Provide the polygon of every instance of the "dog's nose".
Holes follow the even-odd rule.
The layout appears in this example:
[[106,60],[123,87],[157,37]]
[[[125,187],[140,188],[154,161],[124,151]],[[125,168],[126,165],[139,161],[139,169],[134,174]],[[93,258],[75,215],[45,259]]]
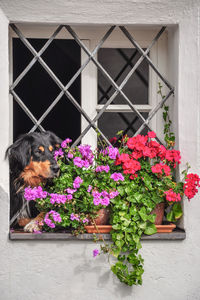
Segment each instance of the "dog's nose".
[[53,165],[52,167],[51,165],[51,169],[55,175],[56,174],[59,172],[59,166],[57,165]]

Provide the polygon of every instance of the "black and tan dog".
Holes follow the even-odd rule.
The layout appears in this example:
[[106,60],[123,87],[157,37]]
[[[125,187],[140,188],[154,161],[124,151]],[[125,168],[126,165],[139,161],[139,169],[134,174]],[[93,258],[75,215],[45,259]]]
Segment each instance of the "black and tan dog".
[[9,158],[10,168],[10,213],[11,223],[15,224],[18,221],[33,218],[24,228],[24,231],[31,232],[39,230],[39,221],[44,217],[43,213],[38,214],[33,202],[33,201],[28,202],[24,199],[23,194],[24,188],[28,186],[33,187],[40,185],[42,183],[46,183],[51,179],[58,175],[59,171],[59,167],[54,157],[54,152],[60,145],[61,140],[53,133],[48,131],[49,132],[36,133],[38,132],[23,135],[7,149],[5,156]]

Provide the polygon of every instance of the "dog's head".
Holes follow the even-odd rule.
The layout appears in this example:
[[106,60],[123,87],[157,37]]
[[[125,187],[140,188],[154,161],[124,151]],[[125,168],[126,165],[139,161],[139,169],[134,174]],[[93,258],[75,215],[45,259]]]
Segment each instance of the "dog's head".
[[10,169],[13,176],[18,180],[22,180],[25,186],[36,186],[43,182],[58,175],[59,170],[59,166],[54,158],[54,150],[60,146],[61,141],[54,133],[47,131],[49,132],[36,133],[38,132],[26,134],[22,136],[12,145],[7,149],[6,154],[9,158],[10,164]]

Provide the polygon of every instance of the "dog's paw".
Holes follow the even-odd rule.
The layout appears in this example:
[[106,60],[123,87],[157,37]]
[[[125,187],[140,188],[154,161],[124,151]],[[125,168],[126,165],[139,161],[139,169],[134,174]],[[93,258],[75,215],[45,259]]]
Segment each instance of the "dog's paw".
[[28,232],[31,233],[40,231],[40,227],[38,223],[38,221],[34,220],[33,220],[27,224],[24,228],[24,232]]

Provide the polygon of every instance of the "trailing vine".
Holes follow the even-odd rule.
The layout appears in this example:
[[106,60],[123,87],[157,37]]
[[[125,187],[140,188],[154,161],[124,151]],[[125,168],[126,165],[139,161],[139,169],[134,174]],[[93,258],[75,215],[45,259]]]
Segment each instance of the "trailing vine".
[[[163,106],[163,114],[164,126],[163,131],[164,135],[164,139],[166,143],[166,147],[167,149],[174,148],[175,142],[175,135],[171,130],[172,121],[171,120],[169,114],[169,106],[165,104]],[[162,86],[160,82],[158,84],[158,92],[156,93],[160,94],[161,98],[164,99],[165,97],[162,92]]]

